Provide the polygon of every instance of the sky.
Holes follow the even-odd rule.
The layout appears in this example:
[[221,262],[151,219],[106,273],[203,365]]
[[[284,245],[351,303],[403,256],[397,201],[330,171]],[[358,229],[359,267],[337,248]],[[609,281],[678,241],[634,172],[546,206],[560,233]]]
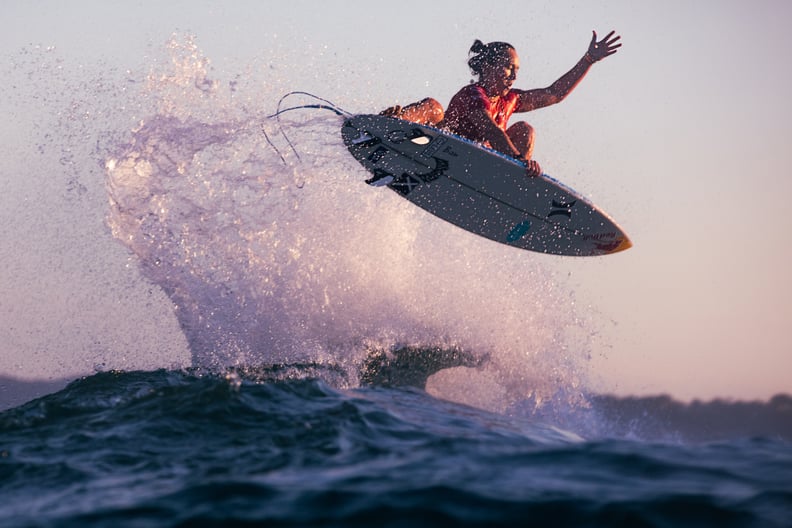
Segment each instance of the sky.
[[[792,217],[781,201],[792,193],[787,144],[792,138],[792,71],[787,65],[792,46],[792,3],[785,1],[528,1],[404,1],[394,5],[361,1],[219,2],[9,1],[0,2],[0,53],[11,55],[31,46],[51,47],[85,65],[108,63],[120,68],[144,66],[174,31],[191,32],[216,69],[232,72],[261,60],[288,70],[289,87],[324,95],[345,109],[362,113],[431,96],[444,103],[471,78],[465,62],[473,39],[507,41],[514,45],[522,59],[517,88],[545,87],[571,68],[586,50],[593,29],[602,37],[612,28],[622,35],[623,48],[615,55],[597,64],[564,103],[523,116],[538,130],[535,157],[547,172],[586,195],[616,219],[635,243],[629,251],[596,260],[535,256],[570,281],[580,302],[604,320],[591,366],[612,391],[624,394],[669,393],[679,398],[766,398],[780,392],[792,393]],[[26,245],[21,236],[46,219],[23,215],[34,189],[13,170],[23,162],[35,125],[24,115],[0,101],[6,120],[0,124],[0,136],[8,147],[1,163],[3,246],[16,249],[3,251],[1,324],[14,348],[0,365],[0,374],[28,377],[55,377],[72,367],[58,362],[44,335],[51,331],[52,319],[94,316],[49,310],[46,299],[72,273],[79,275],[84,262],[58,262],[49,279],[39,280],[25,269],[48,264],[44,255],[59,237],[55,231]],[[152,322],[134,308],[136,303],[153,304],[155,312],[168,311],[160,293],[148,291],[113,301],[145,325],[157,326],[150,334],[177,333],[172,323]],[[103,267],[86,278],[70,278],[73,290],[99,279],[111,284],[134,266],[120,247],[107,251]],[[102,208],[90,214],[93,230],[102,231]],[[158,357],[130,359],[130,365],[157,365]],[[102,347],[85,327],[85,342]],[[131,348],[137,337],[115,336]],[[24,82],[12,82],[10,90],[24,91]],[[18,72],[5,71],[6,82]],[[177,339],[166,346],[184,347]]]

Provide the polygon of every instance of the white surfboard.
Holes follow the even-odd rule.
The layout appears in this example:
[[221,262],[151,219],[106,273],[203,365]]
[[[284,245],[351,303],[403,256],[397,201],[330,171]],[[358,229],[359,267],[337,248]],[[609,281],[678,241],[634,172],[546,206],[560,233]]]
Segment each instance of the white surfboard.
[[365,182],[375,186],[388,186],[419,207],[466,230],[498,242],[524,249],[551,254],[574,256],[599,256],[623,251],[632,245],[626,234],[603,212],[579,194],[547,175],[527,177],[524,163],[461,137],[433,128],[390,117],[375,115],[357,115],[345,120],[341,130],[343,141],[351,153],[373,176]]

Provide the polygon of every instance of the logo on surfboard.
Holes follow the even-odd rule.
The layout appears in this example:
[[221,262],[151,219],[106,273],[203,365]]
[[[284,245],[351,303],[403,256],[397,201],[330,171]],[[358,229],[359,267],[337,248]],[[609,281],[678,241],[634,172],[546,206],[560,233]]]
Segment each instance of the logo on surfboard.
[[570,202],[560,202],[556,200],[552,200],[551,212],[547,216],[548,218],[561,215],[561,216],[565,216],[570,219],[572,215],[572,209],[578,201],[574,200]]
[[[444,175],[449,166],[448,161],[440,158],[433,158],[435,161],[435,167],[431,171],[421,174],[413,174],[405,172],[398,177],[392,173],[380,168],[375,168],[371,170],[374,176],[366,181],[367,184],[374,186],[389,186],[404,196],[410,194],[415,188],[424,183],[428,183],[436,180]],[[378,147],[367,159],[374,164],[381,161],[387,151],[384,147]]]

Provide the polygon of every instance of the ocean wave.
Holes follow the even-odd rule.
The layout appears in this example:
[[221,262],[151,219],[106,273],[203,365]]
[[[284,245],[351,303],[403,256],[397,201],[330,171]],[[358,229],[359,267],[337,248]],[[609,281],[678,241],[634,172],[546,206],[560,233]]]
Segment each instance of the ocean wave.
[[[771,438],[687,445],[606,438],[587,440],[540,420],[501,415],[437,399],[420,390],[379,387],[338,390],[315,378],[294,379],[294,375],[275,368],[246,379],[242,372],[204,373],[196,371],[104,372],[75,381],[61,391],[0,414],[0,464],[5,501],[0,511],[3,526],[110,526],[259,523],[287,526],[445,525],[472,526],[505,526],[526,521],[563,526],[622,526],[626,524],[706,526],[716,519],[725,526],[783,526],[788,517],[792,488],[788,477],[792,464],[787,443]],[[768,402],[775,408],[789,399]]]
[[[700,443],[739,439],[764,438],[792,441],[792,395],[780,394],[765,401],[743,401],[719,399],[686,403],[667,396],[621,396],[602,394],[590,394],[570,405],[569,397],[551,398],[538,403],[534,400],[522,400],[506,410],[503,416],[551,425],[589,439],[616,438],[655,442]],[[214,384],[237,386],[301,380],[319,380],[334,390],[356,387],[407,388],[424,389],[427,379],[440,370],[464,365],[470,368],[478,367],[482,359],[474,355],[465,355],[456,350],[424,350],[408,348],[391,352],[373,350],[367,360],[350,373],[348,364],[320,363],[292,363],[231,367],[215,370],[200,367],[174,371],[102,373],[71,382],[66,389],[60,389],[68,383],[65,379],[50,384],[0,378],[0,389],[4,395],[3,408],[38,406],[26,402],[38,397],[48,405],[58,402],[104,402],[109,406],[174,383],[187,384],[203,379]],[[16,399],[8,398],[7,393],[20,394]]]

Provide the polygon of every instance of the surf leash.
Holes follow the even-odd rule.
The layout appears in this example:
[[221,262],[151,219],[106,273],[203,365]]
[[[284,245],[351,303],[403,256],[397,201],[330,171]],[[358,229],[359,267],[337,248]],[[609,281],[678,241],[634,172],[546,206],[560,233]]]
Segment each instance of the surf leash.
[[[349,113],[330,101],[307,92],[301,91],[292,91],[282,96],[278,103],[276,112],[266,117],[268,119],[275,119],[278,127],[278,131],[283,137],[291,150],[300,162],[302,162],[301,158],[293,143],[286,134],[280,118],[282,114],[296,110],[311,109],[329,110],[342,117],[350,117],[354,114]],[[318,103],[295,106],[286,108],[282,108],[283,104],[286,99],[296,95],[300,95],[310,97],[319,102]],[[287,164],[286,160],[282,153],[272,141],[265,128],[265,124],[261,123],[261,129],[267,142],[279,156],[284,164]]]

